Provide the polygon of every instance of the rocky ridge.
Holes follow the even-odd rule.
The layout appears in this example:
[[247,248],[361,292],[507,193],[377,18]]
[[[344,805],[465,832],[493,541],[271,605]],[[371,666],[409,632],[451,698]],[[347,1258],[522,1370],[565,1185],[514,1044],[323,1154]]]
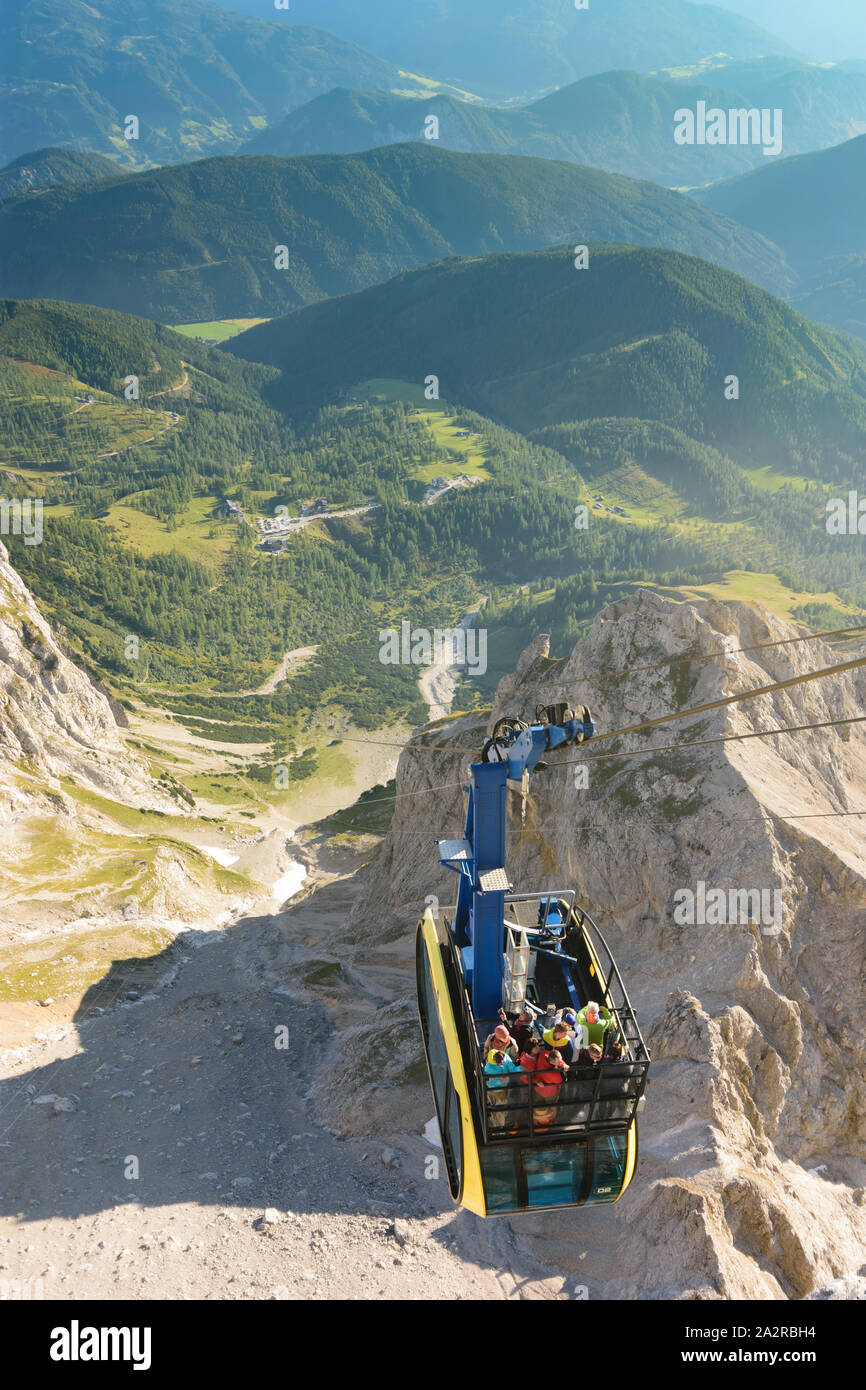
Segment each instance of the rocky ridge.
[[[532,781],[526,804],[509,796],[509,878],[522,889],[574,887],[609,939],[654,1058],[641,1131],[640,1176],[622,1202],[614,1207],[514,1219],[515,1235],[551,1265],[576,1269],[574,1250],[593,1246],[591,1297],[802,1298],[821,1288],[857,1288],[866,1248],[866,1129],[863,1072],[866,1044],[862,1000],[866,944],[866,844],[859,816],[834,813],[866,811],[866,739],[859,724],[676,751],[670,745],[840,719],[862,711],[866,680],[858,671],[804,684],[594,746],[554,751]],[[567,660],[551,662],[547,638],[537,638],[499,689],[489,723],[504,714],[532,718],[536,705],[563,698],[591,705],[600,733],[800,675],[847,659],[822,641],[770,646],[803,633],[765,610],[734,602],[675,603],[643,591],[604,610]],[[484,731],[474,715],[430,725],[401,756],[394,821],[351,916],[357,972],[403,974],[408,1011],[412,929],[428,894],[452,902],[454,878],[437,866],[433,837],[456,834],[464,815],[459,780]],[[680,926],[673,915],[679,894],[701,884],[726,890],[764,890],[781,909],[777,919]],[[357,1133],[363,1113],[418,1116],[431,1105],[423,1087],[396,1087],[359,1075],[350,1107],[321,1097],[327,1121]],[[347,1069],[387,1018],[357,1026],[334,1064]],[[764,648],[676,664],[730,648]],[[571,763],[588,758],[588,786]],[[642,756],[619,760],[602,754],[639,750]]]
[[177,811],[176,802],[156,784],[146,767],[127,750],[108,697],[63,653],[27,588],[11,564],[6,547],[0,541],[0,823],[9,827],[24,813],[65,805],[61,779],[74,778],[97,793],[151,809]]

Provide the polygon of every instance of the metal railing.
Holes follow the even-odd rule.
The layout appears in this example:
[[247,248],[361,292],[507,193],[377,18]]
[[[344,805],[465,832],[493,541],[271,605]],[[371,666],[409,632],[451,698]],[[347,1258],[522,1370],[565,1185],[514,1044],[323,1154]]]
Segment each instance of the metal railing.
[[600,979],[601,993],[598,1002],[609,1008],[618,1026],[624,1052],[630,1060],[644,1064],[644,1076],[650,1061],[650,1055],[645,1044],[631,1003],[613,956],[601,931],[588,912],[579,907],[571,909],[575,928],[579,929],[590,946],[598,970],[604,973],[604,980]]
[[456,987],[462,1034],[465,1039],[464,1062],[476,1113],[482,1121],[482,1143],[551,1136],[624,1132],[633,1120],[645,1090],[650,1058],[616,963],[600,930],[587,911],[575,905],[574,890],[506,895],[505,905],[547,901],[543,920],[532,927],[506,917],[506,926],[521,926],[529,932],[530,947],[534,933],[546,929],[551,903],[562,903],[565,909],[562,937],[567,948],[570,933],[581,932],[598,977],[598,1002],[611,1011],[615,1023],[608,1031],[606,1041],[616,1038],[622,1045],[622,1055],[587,1064],[575,1063],[560,1074],[549,1065],[532,1072],[486,1075],[480,1046],[501,1020],[475,1020],[458,953],[454,952]]
[[625,1131],[633,1119],[645,1087],[648,1061],[604,1059],[596,1063],[578,1064],[559,1070],[544,1062],[533,1071],[485,1076],[485,1143],[524,1137],[533,1138],[578,1132],[584,1135]]

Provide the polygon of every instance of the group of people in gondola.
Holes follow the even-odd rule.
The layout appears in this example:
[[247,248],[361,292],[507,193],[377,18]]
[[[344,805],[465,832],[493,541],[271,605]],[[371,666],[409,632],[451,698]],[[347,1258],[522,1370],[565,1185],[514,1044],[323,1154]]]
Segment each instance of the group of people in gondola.
[[492,1129],[510,1130],[518,1121],[528,1125],[528,1105],[518,1100],[517,1084],[522,1083],[532,1087],[531,1107],[535,1130],[546,1129],[555,1122],[564,1084],[571,1067],[592,1068],[609,1060],[618,1061],[622,1058],[622,1044],[606,1036],[614,1023],[610,1010],[590,1000],[582,1010],[558,1010],[551,1004],[542,1016],[527,1009],[509,1017],[501,1008],[499,1014],[501,1021],[484,1041],[482,1051]]

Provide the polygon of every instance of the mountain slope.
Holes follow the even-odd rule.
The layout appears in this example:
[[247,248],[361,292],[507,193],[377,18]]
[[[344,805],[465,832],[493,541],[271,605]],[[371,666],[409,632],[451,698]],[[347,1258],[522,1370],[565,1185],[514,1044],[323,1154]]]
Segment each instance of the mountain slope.
[[814,261],[818,253],[822,258],[866,252],[866,133],[832,148],[764,164],[760,169],[700,191],[695,195],[703,204],[765,234],[782,246],[793,262]]
[[798,309],[808,316],[860,337],[866,340],[866,253],[832,259],[806,283],[806,287],[795,292],[794,301]]
[[[712,6],[688,3],[684,0],[609,0],[580,11],[560,0],[474,0],[470,7],[461,0],[439,0],[434,7],[410,6],[402,0],[379,0],[375,6],[357,4],[355,0],[292,0],[291,22],[315,24],[360,43],[405,68],[418,72],[433,72],[492,99],[512,99],[523,92],[528,95],[621,65],[643,71],[676,63],[693,63],[711,54],[726,53],[738,58],[791,51],[788,46],[747,19]],[[239,0],[245,10],[256,8],[259,0]]]
[[8,198],[67,184],[74,184],[115,176],[118,172],[117,164],[105,156],[91,153],[53,147],[47,147],[21,156],[0,170],[0,202]]
[[[850,466],[866,443],[866,354],[850,341],[806,321],[788,306],[728,271],[679,254],[632,247],[591,247],[589,270],[575,270],[570,249],[441,262],[352,296],[313,306],[245,332],[229,344],[232,353],[282,368],[281,398],[297,410],[371,377],[395,377],[420,383],[435,372],[443,394],[524,431],[585,417],[618,416],[659,420],[690,435],[752,454],[766,449],[762,463],[781,460],[828,469]],[[740,399],[725,400],[725,381],[731,373],[740,377]]]
[[109,700],[61,650],[23,582],[12,567],[6,547],[0,541],[0,798],[0,817],[7,828],[21,815],[34,809],[28,794],[36,773],[56,788],[60,777],[74,777],[106,795],[142,800],[160,809],[173,808],[170,800],[126,749]]
[[833,147],[768,165],[742,177],[726,181],[695,194],[704,205],[772,238],[782,247],[797,278],[792,296],[801,311],[866,338],[866,134]]
[[[392,65],[321,29],[280,25],[257,18],[240,16],[206,0],[128,0],[121,6],[92,6],[80,0],[7,0],[0,12],[0,162],[41,146],[71,143],[86,149],[115,153],[135,163],[154,164],[230,147],[261,124],[281,118],[287,110],[338,84],[412,88]],[[126,141],[122,124],[130,113],[140,118],[139,140]]]
[[118,391],[123,377],[131,372],[160,390],[181,375],[181,352],[193,363],[208,361],[208,354],[199,343],[187,341],[159,325],[139,321],[111,311],[70,305],[4,300],[0,302],[0,354],[70,376],[105,391]]
[[[96,303],[174,323],[232,316],[269,317],[323,297],[355,290],[444,255],[541,248],[567,238],[657,244],[714,258],[782,291],[790,281],[777,248],[669,190],[585,168],[519,157],[463,155],[421,144],[390,147],[362,155],[283,160],[272,157],[223,157],[45,193],[37,199],[17,200],[0,209],[0,238],[3,248],[0,293],[17,297],[50,297]],[[275,269],[275,247],[288,246],[288,269]]]
[[615,71],[583,78],[525,107],[486,107],[445,94],[417,98],[393,93],[334,89],[287,115],[281,123],[254,135],[241,152],[289,155],[355,151],[422,137],[426,116],[438,116],[440,145],[462,151],[513,153],[568,160],[677,186],[702,185],[769,162],[758,145],[677,145],[673,138],[675,112],[685,106],[695,111],[698,101],[726,110],[755,107],[783,110],[784,151],[792,154],[834,144],[866,130],[866,75],[770,59],[695,69],[688,77]]

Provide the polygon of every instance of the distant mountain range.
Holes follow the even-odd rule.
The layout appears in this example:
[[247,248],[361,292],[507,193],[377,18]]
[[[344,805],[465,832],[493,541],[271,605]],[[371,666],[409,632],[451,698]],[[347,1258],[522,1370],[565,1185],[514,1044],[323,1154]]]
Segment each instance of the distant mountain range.
[[[234,147],[260,127],[280,119],[287,111],[340,84],[409,91],[422,85],[400,74],[392,64],[322,29],[280,25],[268,20],[235,14],[209,0],[124,0],[124,4],[101,7],[68,0],[4,0],[0,15],[0,163],[43,146],[67,145],[119,156],[134,165],[158,164]],[[123,125],[128,115],[139,117],[139,139],[126,140]]]
[[815,256],[828,257],[866,251],[866,134],[835,147],[764,164],[763,168],[699,191],[695,195],[703,204],[763,233],[785,249],[788,255],[802,264],[809,257],[814,267]]
[[[589,7],[580,11],[568,0],[436,0],[432,5],[412,4],[404,0],[378,0],[373,4],[359,4],[357,0],[293,0],[282,20],[288,28],[293,23],[314,24],[360,44],[405,69],[430,73],[496,101],[528,98],[581,77],[619,67],[645,71],[677,64],[689,64],[721,52],[738,59],[793,51],[783,42],[742,15],[714,6],[670,0],[591,0]],[[231,8],[262,14],[261,0],[223,0]]]
[[866,337],[866,134],[830,149],[778,161],[746,175],[701,191],[698,196],[703,204],[774,240],[784,251],[798,278],[794,301],[805,312]]
[[[468,155],[418,144],[389,147],[363,154],[304,158],[224,157],[52,190],[35,197],[12,200],[0,209],[0,293],[18,298],[45,297],[97,304],[174,323],[237,316],[270,317],[327,296],[345,294],[443,256],[534,249],[568,240],[575,244],[598,240],[654,245],[700,254],[786,293],[792,281],[781,253],[761,236],[742,229],[685,196],[655,185],[564,163],[516,156]],[[287,247],[287,269],[275,269],[275,248]]]
[[437,142],[444,147],[471,152],[518,153],[572,161],[680,187],[707,184],[768,162],[760,144],[681,145],[674,142],[675,114],[681,108],[697,109],[697,103],[726,110],[756,107],[782,110],[783,153],[798,153],[834,144],[866,131],[866,74],[775,59],[707,66],[677,79],[670,74],[646,75],[620,70],[584,78],[525,107],[493,107],[463,101],[450,94],[416,98],[382,92],[336,89],[289,113],[279,125],[256,133],[241,149],[242,153],[293,155],[357,151],[423,137],[428,116],[438,118]]
[[[782,302],[730,272],[691,257],[653,248],[591,247],[589,269],[575,270],[570,249],[439,262],[351,296],[315,305],[246,331],[228,344],[230,352],[283,371],[276,397],[292,412],[311,408],[370,378],[397,378],[419,384],[437,376],[441,394],[526,433],[559,423],[602,417],[637,418],[660,422],[735,456],[829,476],[860,466],[866,445],[866,348],[810,322]],[[727,399],[724,389],[734,375],[739,380],[739,398]]]
[[832,0],[831,4],[794,3],[790,0],[716,0],[722,7],[742,14],[748,11],[749,16],[819,62],[837,58],[846,53],[866,55],[866,27],[862,0]]
[[9,198],[68,184],[86,182],[117,175],[119,171],[116,163],[105,156],[67,149],[49,147],[23,155],[0,170],[0,203]]

